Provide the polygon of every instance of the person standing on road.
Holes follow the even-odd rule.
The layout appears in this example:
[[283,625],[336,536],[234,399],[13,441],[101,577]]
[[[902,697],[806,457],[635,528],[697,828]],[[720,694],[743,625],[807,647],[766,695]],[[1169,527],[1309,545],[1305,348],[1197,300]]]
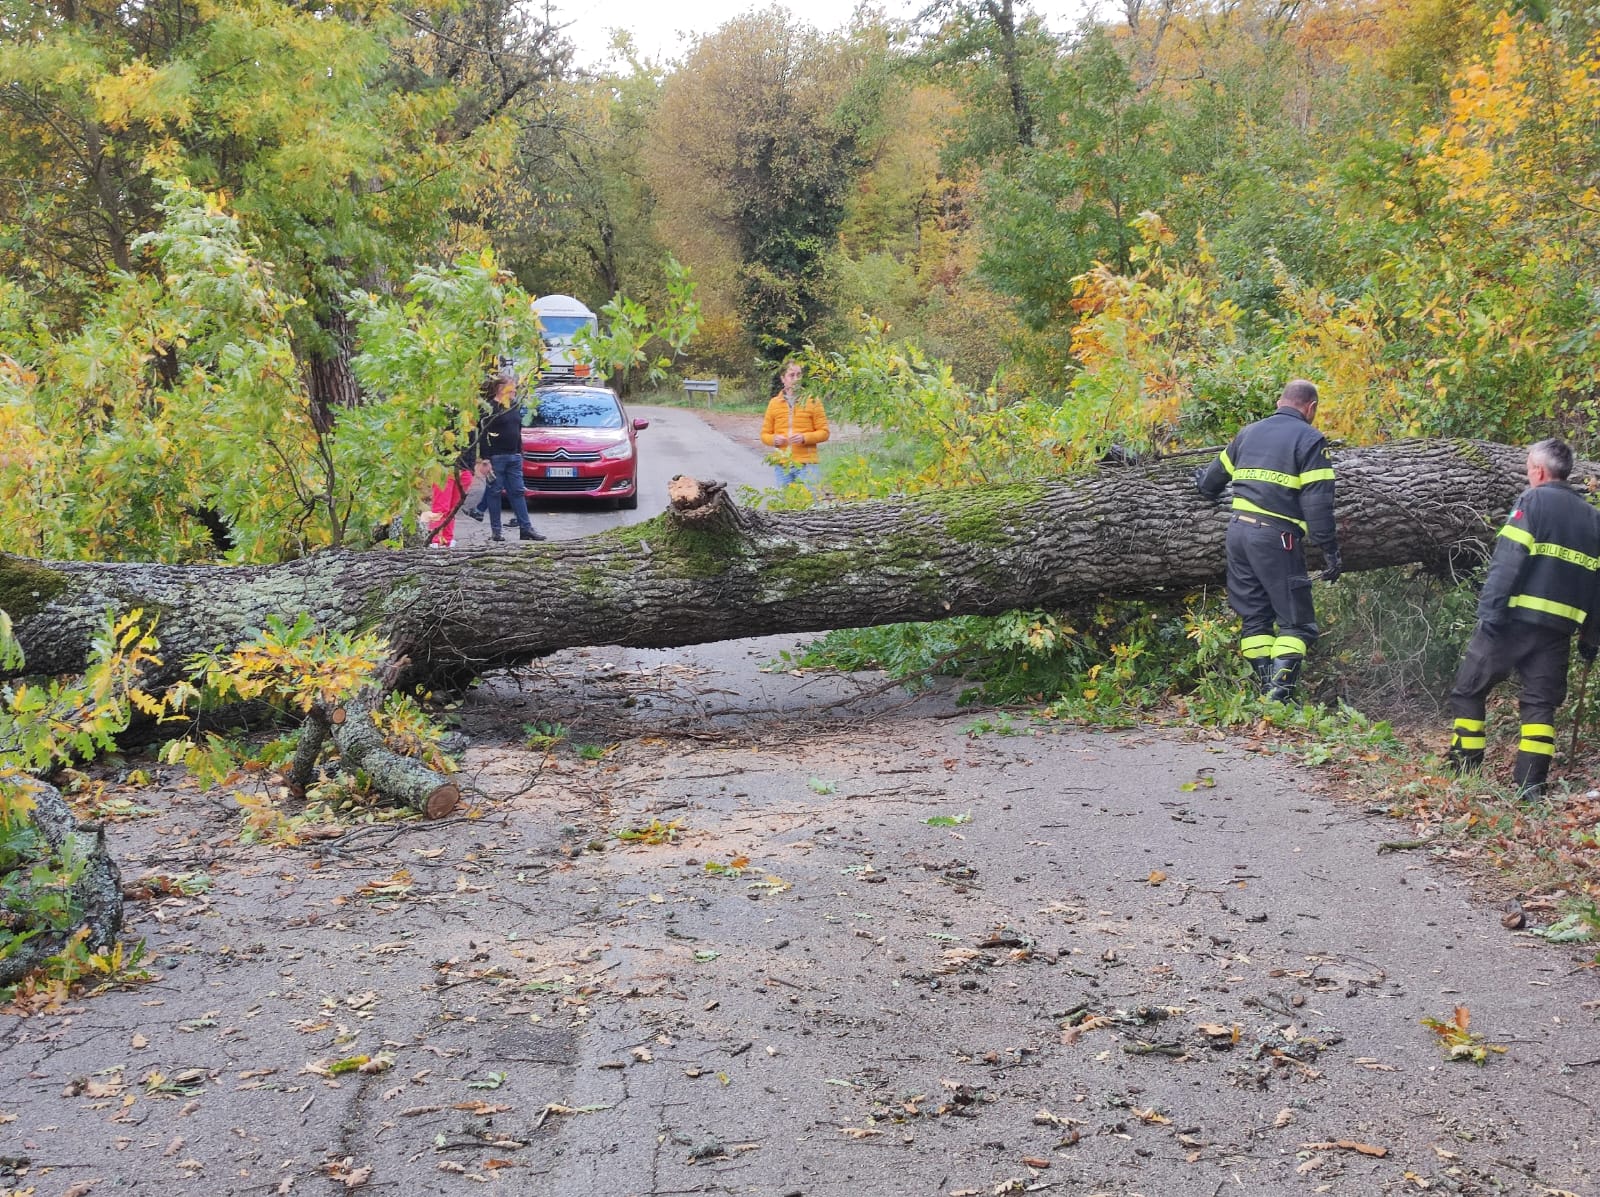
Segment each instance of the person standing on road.
[[502,541],[500,493],[491,493],[489,487],[494,486],[508,498],[522,541],[542,541],[548,539],[533,528],[529,519],[526,502],[521,435],[523,408],[516,395],[516,381],[513,373],[505,368],[484,383],[483,394],[492,411],[480,421],[476,445],[479,460],[488,462],[493,481],[486,481],[486,496],[492,541]]
[[1458,775],[1481,768],[1486,744],[1486,695],[1514,671],[1520,676],[1520,740],[1512,777],[1522,798],[1538,798],[1543,792],[1555,746],[1554,714],[1566,697],[1571,636],[1579,632],[1579,654],[1585,662],[1595,661],[1600,646],[1600,513],[1567,483],[1575,456],[1566,441],[1551,438],[1534,444],[1528,452],[1526,472],[1528,484],[1499,533],[1479,599],[1476,628],[1463,657],[1450,698],[1453,727],[1448,758]]
[[1318,634],[1304,545],[1307,536],[1322,549],[1325,563],[1321,578],[1331,583],[1343,569],[1334,518],[1335,477],[1324,436],[1313,427],[1319,399],[1314,383],[1295,379],[1284,387],[1274,413],[1241,429],[1217,459],[1195,475],[1201,495],[1216,503],[1231,480],[1233,517],[1227,531],[1227,592],[1230,605],[1242,620],[1240,652],[1251,665],[1263,693],[1274,700],[1288,701],[1293,697],[1308,649]]
[[782,365],[780,392],[770,400],[764,417],[761,440],[776,450],[773,462],[777,486],[782,488],[797,481],[814,493],[820,478],[818,445],[829,439],[830,432],[822,403],[813,396],[802,396],[800,389],[802,367],[794,358],[787,358]]

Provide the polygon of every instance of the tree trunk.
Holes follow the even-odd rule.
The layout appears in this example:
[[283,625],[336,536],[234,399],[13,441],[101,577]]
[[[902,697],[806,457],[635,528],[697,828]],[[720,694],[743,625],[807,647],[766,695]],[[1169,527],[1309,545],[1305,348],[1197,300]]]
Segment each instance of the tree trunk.
[[1025,90],[1017,44],[1017,32],[1012,0],[985,0],[984,9],[995,24],[999,34],[1001,59],[1017,133],[1017,145],[1023,147],[1031,145],[1034,135],[1034,122],[1030,104]]
[[319,432],[326,433],[334,427],[340,410],[358,405],[361,400],[360,388],[352,366],[354,332],[342,300],[331,300],[328,312],[317,316],[317,324],[327,338],[328,348],[326,352],[313,348],[302,350],[302,362],[314,425]]
[[[400,683],[453,681],[581,645],[669,646],[1034,608],[1058,608],[1101,596],[1178,596],[1222,581],[1227,510],[1208,506],[1194,490],[1194,457],[1049,482],[951,491],[885,501],[827,505],[794,514],[740,511],[717,485],[676,480],[673,510],[651,521],[580,540],[472,551],[328,552],[283,565],[238,568],[120,563],[45,563],[0,556],[0,606],[10,612],[31,673],[78,673],[107,607],[157,614],[165,668],[151,686],[175,679],[189,654],[248,642],[270,616],[306,612],[329,630],[385,629],[393,655],[410,660]],[[1440,573],[1485,551],[1505,511],[1524,485],[1525,450],[1485,442],[1417,441],[1339,452],[1338,521],[1347,571],[1421,562]]]

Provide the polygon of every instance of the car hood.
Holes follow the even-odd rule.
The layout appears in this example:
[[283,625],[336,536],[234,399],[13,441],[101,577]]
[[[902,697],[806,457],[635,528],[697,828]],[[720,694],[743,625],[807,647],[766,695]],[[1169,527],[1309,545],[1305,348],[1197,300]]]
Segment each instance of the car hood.
[[547,451],[563,446],[570,449],[597,450],[626,441],[628,437],[625,429],[561,429],[534,427],[527,427],[522,430],[522,443],[525,450]]

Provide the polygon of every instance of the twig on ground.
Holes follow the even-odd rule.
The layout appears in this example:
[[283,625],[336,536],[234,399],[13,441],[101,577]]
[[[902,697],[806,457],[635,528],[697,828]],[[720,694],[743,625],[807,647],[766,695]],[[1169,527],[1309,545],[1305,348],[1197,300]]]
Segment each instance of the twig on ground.
[[1381,842],[1377,849],[1378,854],[1424,848],[1431,846],[1435,843],[1435,838],[1420,838],[1414,839]]
[[371,847],[376,848],[386,847],[403,834],[423,830],[431,831],[461,823],[484,823],[482,819],[472,819],[464,816],[432,821],[412,820],[367,824],[360,826],[334,839],[316,842],[314,849],[320,856],[341,852],[352,842],[370,833],[389,832],[388,837]]
[[1284,1005],[1250,995],[1243,998],[1243,1004],[1247,1006],[1255,1006],[1284,1017],[1293,1022],[1303,1021],[1302,1014]]

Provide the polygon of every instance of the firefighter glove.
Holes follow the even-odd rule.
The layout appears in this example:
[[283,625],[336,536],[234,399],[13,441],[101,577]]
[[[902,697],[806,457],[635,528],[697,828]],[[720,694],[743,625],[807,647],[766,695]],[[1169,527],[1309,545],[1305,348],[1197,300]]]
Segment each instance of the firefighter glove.
[[1342,574],[1342,558],[1338,546],[1324,549],[1325,564],[1321,574],[1321,579],[1326,582],[1333,582]]
[[1600,654],[1600,645],[1584,643],[1580,641],[1578,645],[1578,654],[1585,664],[1592,664]]
[[1214,504],[1219,501],[1220,496],[1213,496],[1205,491],[1202,484],[1207,473],[1208,467],[1202,466],[1195,470],[1192,476],[1192,481],[1195,487],[1208,502]]

